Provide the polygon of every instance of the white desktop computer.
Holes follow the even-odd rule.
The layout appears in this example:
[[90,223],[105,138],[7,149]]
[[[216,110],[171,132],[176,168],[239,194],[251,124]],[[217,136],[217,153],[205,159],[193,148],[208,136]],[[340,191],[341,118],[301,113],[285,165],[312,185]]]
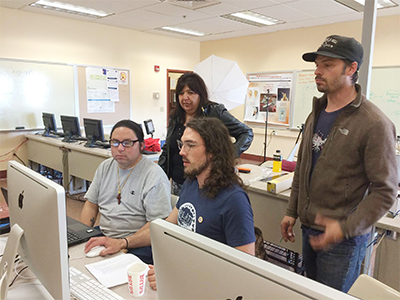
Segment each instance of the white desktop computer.
[[65,191],[61,186],[17,162],[11,161],[8,166],[7,172],[8,198],[10,221],[12,228],[0,266],[0,275],[1,285],[0,298],[6,298],[8,285],[12,279],[10,275],[14,264],[16,250],[21,258],[54,299],[70,299],[68,257]]
[[155,220],[150,225],[151,237],[158,295],[158,300],[171,299],[241,299],[245,300],[256,299],[337,299],[358,299],[349,295],[265,261],[226,245],[185,229],[163,220]]

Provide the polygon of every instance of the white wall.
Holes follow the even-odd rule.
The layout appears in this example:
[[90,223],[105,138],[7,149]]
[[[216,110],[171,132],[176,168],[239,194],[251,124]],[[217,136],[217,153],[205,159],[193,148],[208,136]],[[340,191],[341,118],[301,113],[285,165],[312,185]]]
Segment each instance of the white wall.
[[[213,54],[224,58],[233,60],[237,62],[244,74],[256,72],[262,72],[283,71],[301,69],[314,69],[314,64],[303,61],[301,57],[303,53],[316,50],[327,36],[336,34],[354,37],[361,42],[362,30],[362,20],[313,27],[296,29],[264,34],[201,43],[201,61]],[[377,18],[373,62],[373,66],[387,66],[400,65],[400,15]],[[287,157],[294,145],[298,132],[278,129],[276,136],[268,137],[268,142],[272,141],[267,150],[267,156],[272,156],[276,149],[282,150],[283,156]],[[265,131],[262,125],[254,129],[255,133],[255,138],[250,148],[246,153],[257,155],[262,155]],[[231,111],[238,119],[243,120],[244,114],[244,105]],[[269,125],[268,130],[269,134],[273,126]]]
[[[132,75],[130,79],[131,93],[132,119],[140,123],[151,117],[155,123],[156,132],[155,137],[159,137],[166,132],[166,69],[178,69],[191,70],[200,60],[200,43],[196,42],[150,34],[125,29],[39,14],[8,9],[0,8],[0,57],[41,61],[48,61],[130,69]],[[0,154],[6,153],[17,146],[23,141],[23,132],[18,133],[0,132]],[[26,161],[26,144],[18,151],[18,155]],[[160,100],[152,100],[153,92],[160,92]],[[6,163],[0,163],[0,170],[6,170]],[[160,65],[159,73],[154,72],[154,65]],[[14,111],[18,113],[17,106]]]

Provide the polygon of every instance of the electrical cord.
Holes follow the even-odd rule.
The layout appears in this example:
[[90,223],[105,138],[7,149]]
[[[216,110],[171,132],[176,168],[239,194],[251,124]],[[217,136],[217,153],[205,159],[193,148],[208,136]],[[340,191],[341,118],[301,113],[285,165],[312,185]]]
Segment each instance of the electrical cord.
[[394,213],[390,211],[388,212],[394,217],[392,218],[396,218],[400,213],[400,210],[399,210]]
[[27,266],[26,266],[22,268],[16,275],[9,285],[9,287],[11,287],[18,277],[22,277],[20,274],[29,267]]
[[[22,145],[28,141],[28,139],[25,139],[24,141],[20,143],[17,147],[11,150],[4,154],[1,154],[0,157],[1,158],[0,162],[5,162],[11,160],[14,155],[16,156],[16,153]],[[18,159],[21,159],[18,157],[17,155]]]
[[[274,137],[273,132],[274,131],[273,129],[269,135],[270,136],[269,141],[266,146],[266,150],[270,144],[272,140],[273,135]],[[260,160],[261,165],[263,163],[262,159],[264,155],[264,150],[262,150],[262,153],[260,154],[261,162]]]
[[[371,254],[371,257],[374,257],[376,250],[379,246],[381,242],[382,242],[386,235],[386,231],[381,234],[378,234],[374,240],[369,244],[368,243],[367,248],[371,246],[372,245],[376,245],[376,246],[373,250]],[[369,274],[372,266],[372,264],[370,264],[367,269],[367,274]],[[364,266],[365,266],[363,262],[362,264]]]
[[25,162],[15,153],[12,154],[16,157],[17,157],[20,162],[25,166],[26,166]]

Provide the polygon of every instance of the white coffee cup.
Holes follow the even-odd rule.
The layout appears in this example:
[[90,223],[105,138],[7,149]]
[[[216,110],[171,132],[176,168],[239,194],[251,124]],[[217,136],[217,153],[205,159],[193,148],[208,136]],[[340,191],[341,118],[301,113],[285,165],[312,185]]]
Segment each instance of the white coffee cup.
[[143,295],[145,291],[146,281],[146,276],[150,267],[146,266],[148,265],[141,262],[137,262],[130,264],[127,268],[128,284],[129,294],[135,297],[139,297]]

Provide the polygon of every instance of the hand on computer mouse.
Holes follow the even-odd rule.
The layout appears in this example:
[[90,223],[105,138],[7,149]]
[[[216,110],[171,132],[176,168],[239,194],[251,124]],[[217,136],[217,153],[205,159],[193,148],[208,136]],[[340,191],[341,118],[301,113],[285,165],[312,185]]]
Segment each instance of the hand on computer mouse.
[[101,251],[104,249],[107,249],[104,246],[101,245],[93,247],[90,251],[86,253],[86,257],[89,257],[90,258],[99,256]]
[[124,239],[117,239],[103,236],[101,237],[93,237],[86,243],[85,248],[85,253],[90,252],[90,251],[93,247],[101,245],[105,247],[106,249],[102,252],[102,256],[113,254],[118,252],[122,249],[126,249],[126,240]]

